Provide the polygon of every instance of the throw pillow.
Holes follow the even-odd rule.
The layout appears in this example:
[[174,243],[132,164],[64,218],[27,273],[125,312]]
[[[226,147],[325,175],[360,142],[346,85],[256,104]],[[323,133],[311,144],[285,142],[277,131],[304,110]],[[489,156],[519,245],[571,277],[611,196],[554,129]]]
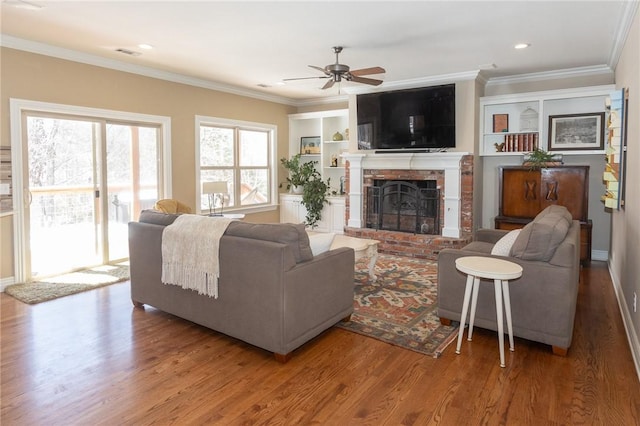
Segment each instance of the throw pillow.
[[498,241],[496,243],[492,249],[491,252],[492,255],[505,256],[510,256],[512,246],[520,233],[522,229],[517,229],[509,232],[505,235]]
[[557,248],[565,238],[569,228],[569,226],[564,218],[558,218],[557,216],[549,215],[531,222],[524,227],[512,247],[512,256],[526,260],[542,261],[547,262],[551,259]]
[[316,233],[309,235],[309,239],[311,250],[314,256],[316,256],[329,250],[333,241],[335,237],[335,233]]

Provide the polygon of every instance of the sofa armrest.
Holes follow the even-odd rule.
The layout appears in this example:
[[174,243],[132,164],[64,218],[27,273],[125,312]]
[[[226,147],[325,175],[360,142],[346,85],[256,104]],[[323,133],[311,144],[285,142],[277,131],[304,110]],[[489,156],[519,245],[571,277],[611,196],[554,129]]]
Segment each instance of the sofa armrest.
[[[577,299],[579,264],[576,259],[574,264],[568,267],[556,266],[546,262],[522,260],[518,258],[484,255],[507,260],[522,266],[523,274],[521,278],[510,281],[509,287],[513,319],[514,332],[517,336],[567,349],[571,344]],[[467,276],[456,269],[455,259],[465,256],[478,256],[480,253],[465,250],[445,249],[440,252],[438,260],[438,317],[459,321]],[[480,288],[475,324],[480,327],[496,330],[495,302],[493,286],[485,282]]]
[[284,319],[285,340],[289,349],[297,347],[299,343],[307,340],[334,324],[347,317],[353,312],[355,258],[353,249],[344,247],[326,252],[316,256],[310,261],[300,263],[285,273],[284,298],[284,306],[285,310]]
[[495,229],[488,229],[482,228],[484,229],[478,229],[475,233],[474,237],[474,241],[486,242],[494,244],[510,231]]

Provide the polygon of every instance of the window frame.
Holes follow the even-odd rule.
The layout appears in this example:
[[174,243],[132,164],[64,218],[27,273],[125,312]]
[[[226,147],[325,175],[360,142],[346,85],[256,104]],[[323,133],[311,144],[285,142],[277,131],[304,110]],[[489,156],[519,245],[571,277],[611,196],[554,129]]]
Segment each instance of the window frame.
[[[234,130],[234,163],[233,167],[235,180],[233,187],[235,191],[234,200],[237,200],[237,206],[225,208],[224,212],[235,213],[255,213],[276,210],[278,203],[277,164],[277,125],[262,123],[196,115],[195,120],[195,155],[196,209],[199,214],[205,214],[209,212],[202,208],[202,186],[201,178],[203,170],[209,170],[201,166],[201,147],[200,134],[202,126],[213,127],[230,128]],[[238,149],[238,130],[269,132],[268,153],[267,164],[269,199],[267,203],[241,206],[240,201],[240,171],[256,167],[239,166]]]

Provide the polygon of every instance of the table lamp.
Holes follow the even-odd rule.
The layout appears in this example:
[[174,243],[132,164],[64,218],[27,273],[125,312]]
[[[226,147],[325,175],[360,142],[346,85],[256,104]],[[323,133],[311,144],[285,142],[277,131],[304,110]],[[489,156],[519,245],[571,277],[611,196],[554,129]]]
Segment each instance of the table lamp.
[[[209,216],[222,216],[222,214],[224,203],[224,195],[228,193],[228,187],[226,181],[214,181],[212,182],[203,182],[202,188],[202,192],[208,195],[210,214],[209,212]],[[215,209],[214,196],[220,194],[221,208],[220,213],[215,214]]]

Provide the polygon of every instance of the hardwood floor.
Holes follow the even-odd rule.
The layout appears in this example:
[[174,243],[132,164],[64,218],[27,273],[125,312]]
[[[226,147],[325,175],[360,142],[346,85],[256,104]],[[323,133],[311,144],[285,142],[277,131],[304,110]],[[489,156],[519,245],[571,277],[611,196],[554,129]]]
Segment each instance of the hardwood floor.
[[553,356],[548,346],[516,338],[516,351],[506,354],[507,368],[499,368],[496,333],[475,329],[473,342],[464,342],[462,355],[455,355],[455,343],[448,347],[438,360],[334,327],[293,353],[293,359],[284,365],[275,361],[272,354],[148,307],[144,310],[132,307],[127,282],[37,305],[27,306],[4,294],[0,295],[1,319],[1,425],[242,424],[309,424],[370,425],[563,424],[640,425],[640,386],[605,263],[595,262],[583,272],[573,343],[566,357]]

